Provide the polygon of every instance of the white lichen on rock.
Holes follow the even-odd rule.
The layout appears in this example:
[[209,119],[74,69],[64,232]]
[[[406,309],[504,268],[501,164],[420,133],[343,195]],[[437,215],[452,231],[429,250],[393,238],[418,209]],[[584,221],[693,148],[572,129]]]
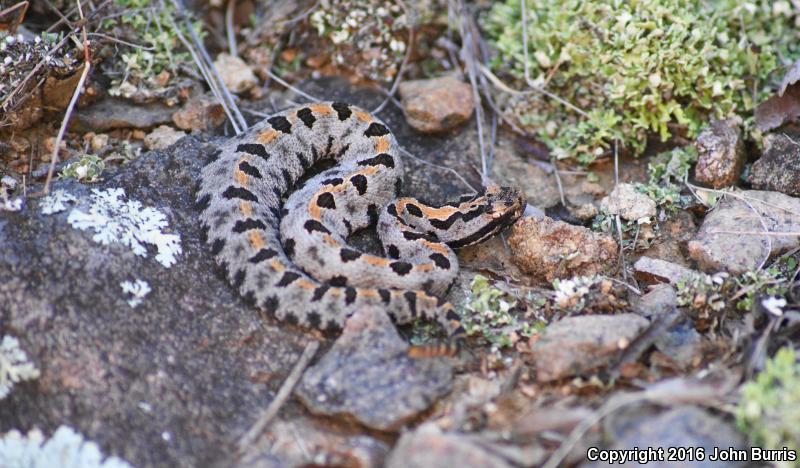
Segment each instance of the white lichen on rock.
[[68,221],[74,228],[83,230],[92,229],[95,233],[93,240],[104,245],[119,243],[130,247],[137,256],[147,257],[146,244],[153,244],[157,249],[156,260],[168,268],[176,262],[176,255],[182,252],[180,237],[174,234],[166,234],[161,231],[168,226],[165,215],[153,207],[143,207],[141,203],[135,200],[125,200],[125,191],[119,188],[104,190],[94,189],[91,196],[92,202],[88,214],[75,207],[68,216]]
[[151,292],[149,284],[145,281],[137,279],[133,282],[129,281],[125,281],[120,283],[123,292],[128,294],[132,297],[127,301],[130,306],[134,308],[141,304],[145,296]]
[[17,186],[17,181],[13,178],[9,176],[3,176],[0,180],[0,211],[20,211],[23,205],[23,201],[21,197],[12,198],[12,194]]
[[78,201],[76,197],[68,193],[62,189],[58,189],[51,194],[43,198],[40,203],[41,211],[43,214],[48,215],[64,211],[67,209],[67,203]]
[[68,426],[60,426],[49,440],[45,440],[41,431],[34,429],[23,435],[19,431],[13,430],[4,435],[0,440],[0,466],[8,468],[47,468],[51,467],[70,468],[133,468],[128,462],[116,457],[104,457],[97,444],[91,441],[86,441],[83,437]]
[[[39,370],[28,359],[27,355],[19,346],[19,341],[14,337],[6,335],[0,343],[0,400],[4,399],[10,392],[15,384],[21,381],[35,379],[39,377]],[[0,464],[0,466],[8,466],[6,465]]]

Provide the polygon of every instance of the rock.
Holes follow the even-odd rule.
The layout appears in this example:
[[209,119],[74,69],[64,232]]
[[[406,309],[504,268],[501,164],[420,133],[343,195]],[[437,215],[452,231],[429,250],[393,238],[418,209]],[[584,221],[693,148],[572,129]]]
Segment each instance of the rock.
[[471,86],[454,77],[446,76],[439,78],[401,82],[399,90],[402,100],[403,111],[409,124],[417,130],[424,133],[434,133],[447,131],[460,125],[470,117],[475,107]]
[[740,123],[733,120],[722,121],[715,119],[711,121],[710,126],[702,131],[693,144],[698,152],[698,159],[694,171],[695,178],[701,183],[714,188],[719,188],[737,185],[736,184],[745,162],[744,144],[741,135]]
[[673,312],[677,307],[677,293],[674,288],[666,284],[658,284],[651,287],[650,291],[638,298],[638,300],[632,303],[633,310],[647,319]]
[[705,339],[695,328],[690,319],[682,319],[668,330],[664,333],[657,337],[654,343],[655,347],[659,351],[676,365],[679,369],[688,369],[701,363],[705,349]]
[[96,134],[93,132],[89,132],[82,136],[84,143],[88,143],[90,147],[94,153],[98,153],[106,147],[109,143],[109,134]]
[[689,277],[696,272],[683,266],[663,260],[646,257],[641,257],[634,263],[634,270],[636,278],[642,281],[653,283],[667,283],[675,285],[683,278]]
[[[242,300],[226,282],[215,274],[215,263],[202,242],[194,202],[198,174],[212,148],[186,137],[168,152],[149,153],[104,174],[104,181],[87,186],[70,179],[52,181],[51,194],[61,189],[78,200],[55,214],[42,214],[43,199],[28,199],[21,213],[0,212],[0,333],[16,336],[29,357],[41,371],[41,378],[14,389],[0,406],[0,434],[14,428],[38,427],[47,433],[64,423],[101,445],[108,455],[119,455],[135,466],[195,466],[211,464],[230,466],[238,437],[253,425],[259,413],[268,405],[284,376],[290,372],[308,338],[295,331],[264,323],[255,309]],[[168,224],[162,235],[178,235],[182,251],[169,269],[154,259],[155,247],[143,258],[121,243],[103,245],[92,240],[94,232],[75,229],[67,220],[74,207],[87,214],[92,189],[124,188],[127,198],[162,211]],[[133,310],[120,283],[143,279],[152,290]],[[257,375],[273,375],[267,388]]]
[[625,313],[617,315],[590,315],[566,317],[547,326],[543,335],[532,347],[531,354],[536,370],[536,379],[541,383],[580,374],[607,364],[645,329],[650,324],[647,320],[635,314]]
[[517,222],[513,227],[508,243],[512,253],[512,261],[524,272],[536,278],[543,279],[549,282],[557,278],[568,278],[577,274],[589,276],[606,272],[616,265],[617,245],[613,238],[597,233],[580,226],[575,226],[548,218],[537,219],[526,217]]
[[765,148],[763,155],[752,165],[750,175],[748,180],[755,189],[774,191],[780,192],[791,196],[800,196],[800,145],[797,138],[793,138],[784,133],[767,134],[764,143]]
[[148,134],[144,138],[144,144],[146,148],[151,150],[158,149],[163,149],[168,147],[175,143],[186,135],[185,132],[176,130],[169,126],[161,125]]
[[800,239],[796,236],[770,236],[758,235],[766,229],[771,232],[800,232],[800,200],[777,192],[759,191],[741,191],[724,197],[713,210],[708,213],[695,238],[688,243],[689,254],[704,271],[711,272],[725,270],[733,274],[739,274],[757,267],[769,256],[780,254],[800,245]]
[[452,370],[445,358],[433,359],[412,359],[407,355],[408,345],[399,335],[387,315],[380,309],[365,308],[357,311],[349,320],[342,335],[327,354],[315,365],[307,370],[295,393],[313,414],[332,415],[347,414],[366,426],[383,431],[397,430],[427,408],[440,397],[449,392],[452,384]]
[[[270,425],[266,432],[242,458],[236,466],[240,468],[250,468],[318,466],[341,466],[369,468],[382,466],[390,450],[389,444],[374,437],[341,431],[330,431],[330,424],[308,416],[302,416],[285,421],[277,420]],[[302,445],[297,442],[302,439]]]
[[656,214],[656,204],[651,198],[644,194],[637,191],[632,184],[620,183],[614,189],[608,196],[602,199],[601,204],[601,210],[614,215],[620,215],[621,218],[630,221],[635,221],[644,218],[654,217]]
[[178,128],[188,131],[204,131],[213,129],[219,126],[225,121],[226,117],[224,110],[220,104],[215,99],[204,96],[201,96],[190,100],[179,110],[172,115],[172,121]]
[[253,71],[241,58],[232,56],[227,53],[220,53],[214,62],[216,68],[224,83],[229,90],[234,93],[242,93],[254,88],[257,84],[257,79]]
[[442,468],[465,467],[492,467],[503,468],[512,466],[502,458],[477,446],[472,439],[454,434],[443,433],[432,424],[426,424],[413,431],[402,436],[388,458],[386,468]]
[[[730,447],[737,449],[745,448],[744,436],[733,425],[703,409],[693,406],[679,406],[657,414],[652,410],[646,412],[639,406],[631,406],[628,411],[623,410],[614,417],[608,419],[605,432],[612,440],[608,448],[620,450],[653,447],[664,447],[666,452],[668,447],[688,447],[704,449],[704,460],[680,462],[680,466],[688,466],[698,468],[725,466],[730,467],[746,466],[746,463],[729,461],[723,462],[709,460],[715,449],[726,450]],[[675,467],[677,462],[652,460],[647,463],[647,467]],[[583,463],[584,467],[609,466],[606,462]],[[642,466],[633,461],[621,466]]]
[[127,128],[146,129],[170,122],[174,110],[161,104],[131,104],[121,99],[105,98],[85,108],[77,110],[73,115],[73,124],[78,128],[85,131],[103,132],[115,129]]

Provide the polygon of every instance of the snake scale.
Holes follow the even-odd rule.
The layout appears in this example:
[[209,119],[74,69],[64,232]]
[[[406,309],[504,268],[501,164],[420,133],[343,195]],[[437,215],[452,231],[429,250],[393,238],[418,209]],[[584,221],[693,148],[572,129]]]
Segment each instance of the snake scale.
[[[493,186],[449,204],[434,207],[413,198],[399,197],[403,170],[396,140],[386,125],[367,112],[345,103],[331,102],[302,105],[261,121],[248,131],[223,143],[202,171],[197,198],[204,237],[227,278],[245,299],[282,320],[322,330],[340,330],[349,316],[360,306],[376,306],[384,309],[395,323],[404,324],[419,317],[438,320],[453,339],[463,332],[458,315],[450,304],[441,299],[456,278],[459,264],[453,250],[477,243],[498,233],[520,217],[526,204],[519,190]],[[374,225],[386,256],[377,256],[357,250],[346,243],[349,234]],[[298,184],[314,165],[325,160],[336,164]]]

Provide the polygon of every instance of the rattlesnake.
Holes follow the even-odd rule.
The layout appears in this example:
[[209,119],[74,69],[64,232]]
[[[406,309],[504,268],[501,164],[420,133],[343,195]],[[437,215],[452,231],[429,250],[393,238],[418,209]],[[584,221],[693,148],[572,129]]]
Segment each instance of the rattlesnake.
[[[311,104],[291,109],[260,122],[245,133],[225,142],[203,169],[197,199],[204,235],[218,264],[243,297],[280,319],[323,330],[340,329],[346,320],[359,306],[382,306],[396,323],[406,323],[418,317],[439,320],[452,338],[463,332],[458,315],[450,304],[440,299],[456,278],[459,263],[452,249],[481,242],[519,219],[526,204],[519,190],[494,186],[444,206],[431,206],[412,198],[398,198],[403,170],[396,141],[387,127],[369,113],[348,104],[335,102]],[[346,245],[349,234],[375,224],[387,257],[371,255]],[[315,163],[331,158],[338,164],[306,180],[300,188],[290,194],[296,184]]]

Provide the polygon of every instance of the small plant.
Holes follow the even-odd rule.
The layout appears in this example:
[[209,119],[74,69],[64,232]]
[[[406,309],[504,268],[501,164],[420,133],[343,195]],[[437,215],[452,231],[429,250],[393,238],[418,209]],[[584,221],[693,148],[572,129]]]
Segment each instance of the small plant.
[[790,280],[797,268],[798,264],[797,260],[793,257],[789,256],[775,262],[769,267],[763,270],[751,271],[746,272],[736,278],[735,279],[738,289],[745,294],[743,298],[736,302],[736,309],[747,311],[752,310],[753,304],[755,299],[761,296],[768,296],[779,297],[783,296],[787,293]]
[[[179,38],[180,34],[188,35],[186,31],[175,31],[182,27],[175,19],[177,14],[173,5],[169,0],[161,3],[151,0],[115,0],[116,6],[126,13],[106,21],[103,26],[107,29],[117,26],[125,37],[139,46],[135,47],[122,46],[119,64],[123,68],[117,71],[122,75],[122,80],[114,80],[109,93],[116,96],[131,97],[138,94],[141,89],[148,89],[158,96],[172,77],[176,76],[182,67],[191,66],[191,56],[184,48]],[[195,22],[192,26],[199,37],[203,36],[201,22]]]
[[692,200],[691,196],[681,194],[683,184],[692,166],[697,160],[697,153],[693,146],[685,146],[661,153],[654,157],[648,165],[648,171],[649,179],[647,184],[636,184],[637,190],[649,196],[657,205],[672,211],[690,206]]
[[77,180],[92,183],[99,181],[102,173],[105,168],[105,162],[97,156],[88,154],[81,157],[78,161],[71,163],[63,168],[59,176],[60,179],[73,178]]
[[[743,385],[741,397],[736,413],[737,426],[744,432],[749,435],[753,444],[766,449],[778,450],[786,448],[800,452],[800,365],[797,361],[796,352],[790,347],[783,347],[771,359],[767,360],[765,369],[753,380]],[[781,464],[777,466],[800,466],[800,462],[795,459],[794,463]]]
[[[677,134],[693,138],[710,116],[722,118],[738,113],[746,115],[765,94],[770,73],[777,68],[779,59],[786,66],[800,55],[794,22],[798,15],[787,1],[773,2],[762,0],[748,2],[693,0],[668,0],[642,1],[558,0],[543,2],[525,0],[529,77],[535,86],[545,89],[582,110],[576,111],[540,93],[526,93],[508,98],[504,105],[508,115],[520,126],[545,142],[556,158],[572,158],[585,164],[610,153],[614,140],[637,155],[643,151],[649,134],[658,134],[663,141]],[[524,87],[525,52],[523,48],[522,9],[520,0],[506,0],[494,4],[484,22],[489,40],[498,53],[492,66],[499,75],[509,76]]]
[[730,276],[726,273],[722,272],[712,275],[697,273],[684,277],[677,283],[677,297],[679,306],[689,308],[696,327],[702,331],[716,328],[719,318],[726,306],[726,295],[730,283],[725,280]]
[[492,286],[487,278],[477,274],[472,281],[467,302],[461,314],[462,322],[468,336],[480,336],[488,342],[497,347],[511,347],[522,337],[530,337],[536,330],[537,324],[524,313],[524,309],[517,307],[517,301],[506,293]]

